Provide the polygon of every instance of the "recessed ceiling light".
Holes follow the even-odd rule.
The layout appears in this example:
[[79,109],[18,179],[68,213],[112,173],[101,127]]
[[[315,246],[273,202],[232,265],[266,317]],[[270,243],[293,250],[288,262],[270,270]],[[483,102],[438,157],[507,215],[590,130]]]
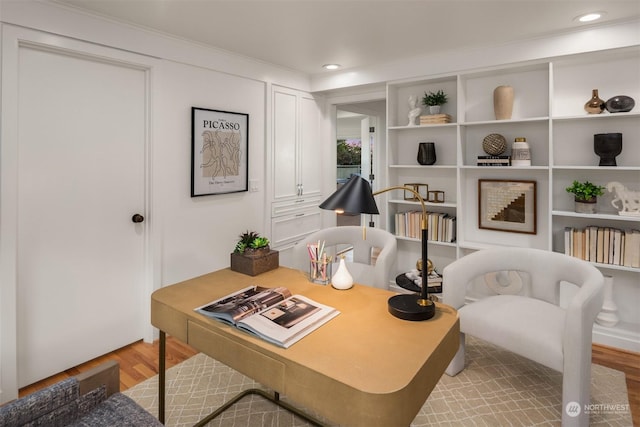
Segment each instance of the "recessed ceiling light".
[[339,64],[326,64],[322,67],[328,70],[335,70],[341,67],[340,66]]
[[601,18],[605,13],[606,12],[593,12],[585,14],[579,16],[574,19],[580,22],[589,22],[594,21]]

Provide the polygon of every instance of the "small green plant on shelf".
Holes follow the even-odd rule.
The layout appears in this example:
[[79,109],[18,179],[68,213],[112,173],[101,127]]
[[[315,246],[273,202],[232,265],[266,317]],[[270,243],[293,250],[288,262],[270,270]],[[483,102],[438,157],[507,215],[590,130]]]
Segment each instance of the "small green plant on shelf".
[[260,236],[257,232],[247,230],[238,237],[240,238],[235,247],[234,252],[241,254],[248,250],[252,251],[263,249],[268,249],[270,242],[268,238]]
[[566,191],[575,195],[574,196],[576,201],[593,201],[599,196],[603,195],[604,187],[592,183],[588,181],[582,182],[582,183],[576,180],[574,180],[571,186],[567,187]]
[[438,92],[433,92],[429,91],[428,94],[426,91],[422,101],[425,106],[439,106],[444,104],[448,102],[447,96],[442,89],[437,91]]

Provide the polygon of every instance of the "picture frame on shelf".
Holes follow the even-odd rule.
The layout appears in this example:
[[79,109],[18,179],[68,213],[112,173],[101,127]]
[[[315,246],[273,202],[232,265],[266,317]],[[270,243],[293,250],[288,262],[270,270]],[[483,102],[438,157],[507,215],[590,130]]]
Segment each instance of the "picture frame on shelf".
[[510,180],[478,179],[478,225],[480,229],[529,234],[537,234],[536,202],[536,181],[524,180]]
[[249,114],[241,113],[192,107],[192,141],[191,172],[191,197],[248,191],[248,150]]

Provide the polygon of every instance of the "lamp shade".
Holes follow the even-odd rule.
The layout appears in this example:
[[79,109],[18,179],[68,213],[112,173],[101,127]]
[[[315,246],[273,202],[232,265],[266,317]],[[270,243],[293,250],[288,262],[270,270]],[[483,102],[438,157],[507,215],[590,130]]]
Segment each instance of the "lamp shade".
[[370,184],[360,176],[354,174],[346,184],[335,192],[318,206],[322,209],[340,211],[352,214],[379,214],[377,206],[375,202]]

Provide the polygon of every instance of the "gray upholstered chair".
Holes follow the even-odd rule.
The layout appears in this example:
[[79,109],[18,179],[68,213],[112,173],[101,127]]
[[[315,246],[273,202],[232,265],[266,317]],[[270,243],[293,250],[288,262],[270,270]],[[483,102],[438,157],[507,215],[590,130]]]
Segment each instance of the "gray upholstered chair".
[[563,373],[562,426],[584,426],[589,424],[589,417],[583,409],[590,401],[592,334],[593,323],[603,304],[604,279],[600,271],[587,262],[555,252],[525,248],[499,248],[481,250],[460,258],[443,269],[443,302],[459,310],[460,320],[460,349],[445,372],[452,377],[464,368],[465,333],[481,339]]
[[[366,228],[366,239],[363,239],[363,228],[358,226],[342,226],[323,229],[313,233],[295,245],[293,251],[295,267],[303,271],[309,271],[309,257],[306,244],[321,241],[325,242],[325,249],[329,255],[333,256],[346,248],[352,247],[353,251],[347,260],[346,265],[355,282],[379,288],[388,289],[392,274],[392,269],[395,264],[397,253],[397,244],[395,236],[385,230],[374,228]],[[379,252],[372,250],[378,248]]]
[[89,427],[112,426],[137,426],[142,427],[163,426],[160,422],[131,399],[123,394],[119,393],[119,364],[114,361],[109,361],[79,375],[58,382],[0,407],[0,426],[15,426],[32,425],[54,427],[58,426]]

